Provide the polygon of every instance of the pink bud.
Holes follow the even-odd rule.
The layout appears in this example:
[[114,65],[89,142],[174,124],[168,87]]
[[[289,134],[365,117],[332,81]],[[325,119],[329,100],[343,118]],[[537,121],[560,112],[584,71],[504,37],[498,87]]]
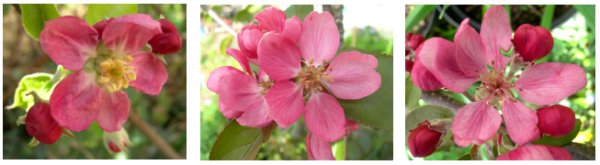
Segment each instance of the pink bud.
[[408,142],[408,146],[411,153],[414,157],[425,157],[431,155],[436,149],[439,143],[442,136],[441,132],[433,129],[429,121],[425,121],[421,123],[414,129],[409,133]]
[[164,55],[167,54],[172,54],[177,52],[181,49],[182,45],[181,38],[179,34],[175,25],[166,19],[161,19],[159,21],[161,25],[161,29],[164,33],[157,35],[151,39],[148,43],[150,44],[152,48],[152,52],[155,53]]
[[98,22],[93,26],[94,28],[98,33],[100,38],[98,39],[101,39],[103,31],[108,24],[114,19],[112,18],[108,18],[110,19],[105,19]]
[[263,33],[258,26],[252,24],[246,26],[242,28],[241,32],[237,34],[238,40],[238,46],[240,47],[241,51],[245,53],[251,58],[257,58],[257,49],[259,41],[262,39]]
[[62,127],[58,125],[52,116],[50,112],[50,105],[46,103],[35,103],[29,110],[25,119],[25,122],[27,133],[42,143],[47,144],[52,144],[56,142],[60,137],[63,131]]
[[560,105],[552,105],[554,106],[545,107],[538,109],[537,113],[538,119],[538,126],[541,132],[549,135],[553,137],[559,137],[564,136],[570,133],[574,127],[575,123],[575,116],[574,112],[570,109],[564,106]]
[[553,38],[549,31],[542,27],[538,26],[533,26],[529,24],[521,24],[515,32],[513,41],[517,52],[522,56],[525,61],[533,61],[544,57],[551,51],[554,44]]

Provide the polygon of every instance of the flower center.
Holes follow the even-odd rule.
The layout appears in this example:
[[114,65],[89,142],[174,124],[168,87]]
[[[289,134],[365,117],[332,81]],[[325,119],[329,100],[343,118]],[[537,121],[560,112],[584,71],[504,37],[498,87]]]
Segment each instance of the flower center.
[[270,88],[271,87],[274,85],[274,80],[269,79],[264,81],[259,81],[258,84],[260,89],[260,93],[263,95],[265,95]]
[[302,71],[301,70],[298,76],[299,80],[299,82],[303,87],[305,91],[304,93],[308,94],[310,93],[323,91],[325,89],[324,84],[320,80],[324,79],[331,82],[334,80],[326,74],[327,65],[316,66],[308,64]]
[[492,97],[492,100],[497,100],[499,101],[506,97],[512,97],[512,94],[510,93],[510,89],[512,85],[509,78],[504,77],[503,73],[498,73],[495,69],[491,69],[488,73],[489,74],[484,75],[480,78],[481,80],[481,85],[478,89],[477,94],[477,99],[481,99],[489,97]]
[[111,93],[129,87],[129,82],[135,80],[136,76],[134,68],[130,63],[134,60],[130,55],[114,53],[100,45],[97,49],[97,57],[93,58],[89,60],[96,75],[95,79],[97,84],[102,88],[106,90]]

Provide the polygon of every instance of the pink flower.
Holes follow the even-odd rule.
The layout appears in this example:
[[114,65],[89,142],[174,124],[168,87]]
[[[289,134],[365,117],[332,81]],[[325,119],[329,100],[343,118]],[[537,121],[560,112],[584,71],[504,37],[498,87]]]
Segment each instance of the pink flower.
[[[258,46],[258,58],[261,68],[276,82],[267,93],[266,98],[270,110],[270,114],[274,121],[281,127],[288,127],[304,115],[306,124],[311,134],[327,142],[335,141],[344,135],[345,116],[342,108],[336,98],[356,100],[368,96],[380,88],[381,76],[376,70],[378,62],[375,57],[354,51],[350,52],[344,52],[335,57],[339,44],[339,33],[332,15],[327,12],[320,13],[312,12],[304,19],[302,31],[297,44],[283,33],[267,33],[260,42]],[[304,98],[308,100],[305,105]]]
[[566,149],[559,147],[550,146],[542,145],[524,145],[526,146],[521,146],[516,149],[504,154],[499,156],[496,160],[571,160],[572,158],[570,154]]
[[575,125],[575,119],[576,121],[575,115],[573,111],[567,107],[560,105],[552,105],[554,106],[543,107],[537,110],[537,115],[538,119],[539,123],[538,122],[538,127],[542,133],[547,134],[554,137],[561,137],[566,135],[570,133],[573,129]]
[[[306,138],[306,143],[305,141],[307,153],[310,160],[335,160],[335,158],[332,152],[331,145],[331,143],[323,140],[318,137],[313,135],[309,133]],[[346,136],[350,134],[351,132],[359,129],[359,125],[355,122],[351,120],[347,119],[346,118],[345,129],[346,133],[345,134]]]
[[40,35],[41,47],[56,64],[61,65],[74,72],[58,83],[50,98],[51,114],[59,125],[67,129],[75,131],[81,131],[87,128],[92,122],[97,121],[102,129],[108,132],[118,131],[127,119],[130,106],[128,95],[121,90],[130,86],[141,92],[152,95],[158,95],[167,79],[168,75],[164,64],[151,53],[142,51],[142,49],[151,38],[162,33],[159,22],[154,20],[150,16],[141,14],[132,14],[99,22],[95,25],[96,29],[90,26],[83,20],[77,17],[67,16],[48,21]]
[[415,129],[411,130],[408,139],[408,143],[409,149],[411,153],[414,157],[425,157],[431,155],[436,149],[441,142],[441,138],[443,135],[443,131],[438,130],[437,128],[433,128],[433,126],[426,120],[418,125]]
[[[421,45],[420,59],[422,63],[448,90],[459,93],[463,92],[475,82],[480,81],[481,85],[477,89],[477,97],[475,101],[461,108],[455,116],[452,128],[455,142],[460,146],[466,146],[472,143],[477,144],[483,144],[493,136],[499,128],[503,119],[510,138],[520,146],[538,138],[540,134],[537,126],[538,120],[535,112],[515,98],[511,90],[516,91],[523,100],[538,105],[547,105],[556,103],[580,90],[586,85],[587,81],[584,70],[577,65],[552,62],[542,63],[528,66],[524,64],[520,56],[513,55],[512,59],[503,56],[500,50],[508,50],[512,47],[511,38],[511,30],[507,14],[501,6],[494,6],[488,10],[484,17],[480,35],[468,24],[468,18],[462,22],[454,38],[454,43],[440,38],[433,38],[426,41]],[[521,68],[518,66],[527,66],[518,78],[513,74]],[[512,63],[508,77],[504,72],[508,62]],[[502,119],[498,112],[502,108]]]
[[50,105],[46,103],[35,103],[29,110],[25,119],[25,124],[27,133],[32,136],[40,142],[46,144],[53,144],[62,136],[63,128],[59,126],[56,122],[52,117],[50,113]]

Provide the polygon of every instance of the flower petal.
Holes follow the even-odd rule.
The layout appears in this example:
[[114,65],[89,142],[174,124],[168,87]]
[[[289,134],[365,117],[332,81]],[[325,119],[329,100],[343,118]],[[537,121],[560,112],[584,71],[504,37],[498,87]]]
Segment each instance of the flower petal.
[[93,75],[88,75],[83,71],[76,71],[76,72],[68,76],[58,83],[50,97],[51,113],[53,117],[60,126],[69,130],[77,132],[87,129],[90,124],[97,118],[102,103],[101,96],[102,89],[98,87],[94,80]]
[[542,145],[527,145],[525,146],[521,146],[516,149],[504,154],[499,156],[497,160],[571,160],[572,158],[570,154],[566,149],[559,147],[550,146]]
[[424,66],[434,75],[443,86],[454,92],[460,93],[464,92],[467,88],[477,81],[476,77],[467,76],[459,67],[456,61],[454,53],[454,46],[451,42],[441,38],[434,37],[425,41],[419,49],[418,54],[419,59]]
[[43,50],[56,64],[61,65],[70,70],[78,70],[82,69],[87,59],[94,55],[95,55],[96,46],[98,45],[98,32],[93,28],[88,25],[85,21],[80,18],[71,16],[64,16],[46,22],[43,29],[40,34],[40,43]]
[[277,33],[267,33],[263,38],[259,44],[258,52],[259,62],[261,64],[261,68],[274,80],[285,80],[290,79],[297,75],[301,66],[300,52],[294,43],[290,40],[281,34]]
[[508,51],[512,46],[511,37],[512,39],[512,30],[510,24],[508,15],[505,10],[502,6],[492,6],[486,13],[483,19],[480,33],[482,41],[485,46],[485,52],[491,65],[499,72],[504,72],[505,68],[510,60],[508,57],[504,57],[500,52],[500,50]]
[[316,136],[309,133],[308,134],[306,138],[306,149],[308,156],[310,160],[335,160],[331,147],[330,143],[323,140]]
[[109,19],[104,19],[94,24],[93,28],[97,31],[99,38],[100,36],[99,40],[101,40],[101,37],[104,30],[107,25],[111,22],[112,22],[113,18],[107,18]]
[[337,97],[343,99],[360,99],[369,95],[378,90],[381,84],[381,75],[376,70],[378,64],[378,60],[374,56],[370,55],[362,54],[356,51],[342,53],[332,60],[326,72],[330,79],[325,78],[321,80],[332,92]]
[[318,66],[326,62],[331,60],[335,55],[338,50],[339,44],[340,43],[339,32],[335,23],[334,18],[329,12],[317,13],[319,12],[311,12],[305,17],[302,31],[299,40],[299,46],[302,53],[303,59],[308,62],[313,62],[314,65]]
[[536,113],[525,105],[519,101],[514,100],[510,99],[504,99],[502,107],[502,114],[508,133],[510,137],[515,143],[519,145],[523,145],[540,138],[540,131],[537,126],[538,120]]
[[221,101],[219,101],[219,112],[221,112],[223,116],[229,119],[235,119],[239,117],[242,113],[242,111],[239,111],[231,110],[231,108],[228,108],[226,104],[225,104]]
[[246,111],[237,118],[237,120],[239,124],[244,126],[257,128],[261,128],[266,126],[272,122],[272,119],[269,114],[269,108],[264,96],[260,95],[258,101],[257,101],[250,105],[250,106],[247,111]]
[[264,96],[260,94],[260,90],[255,78],[240,71],[236,69],[237,72],[233,72],[227,75],[228,76],[223,76],[219,82],[217,93],[219,96],[219,101],[229,109],[228,111],[238,111],[245,112],[251,109],[251,108],[255,108],[257,103],[264,101]]
[[255,15],[254,17],[257,21],[259,23],[259,27],[264,30],[267,31],[271,31],[280,32],[284,29],[286,16],[284,12],[281,10],[277,8],[273,7],[267,7],[260,12]]
[[277,81],[269,90],[266,94],[265,97],[269,106],[270,112],[271,117],[275,120],[280,127],[286,128],[297,121],[304,113],[304,104],[303,91],[303,87],[290,81]]
[[114,51],[118,52],[122,52],[127,54],[131,54],[135,53],[145,46],[147,42],[155,36],[162,33],[161,26],[159,22],[152,19],[149,15],[141,14],[131,14],[116,18],[106,26],[103,32],[102,38],[106,47]]
[[242,72],[237,69],[230,66],[222,66],[212,71],[207,81],[207,88],[212,91],[218,94],[220,90],[219,91],[219,86],[222,82],[223,81],[227,81],[227,77],[232,74],[245,74],[243,73],[239,73],[237,72]]
[[467,76],[472,77],[476,77],[483,73],[487,72],[486,65],[490,59],[486,53],[485,55],[485,47],[478,33],[469,24],[469,19],[465,19],[461,24],[457,31],[455,35],[454,41],[455,45],[455,55],[458,66]]
[[302,28],[302,23],[300,19],[296,16],[293,16],[285,21],[285,26],[282,33],[295,43],[297,42],[301,34]]
[[249,58],[246,54],[241,51],[232,48],[228,48],[226,51],[227,54],[230,55],[235,58],[243,69],[245,71],[250,75],[252,75],[252,73],[249,62]]
[[156,95],[160,94],[163,86],[166,82],[168,78],[168,73],[164,64],[160,60],[150,53],[141,51],[133,55],[133,59],[132,64],[136,73],[136,79],[130,82],[132,87],[141,92],[147,94],[152,95]]
[[546,62],[527,67],[522,73],[519,79],[515,83],[515,89],[525,101],[539,105],[547,105],[556,103],[584,88],[587,83],[586,73],[581,67],[574,64],[568,64],[552,62]]
[[462,147],[467,147],[470,143],[479,144],[483,144],[488,140],[493,137],[500,126],[502,120],[498,112],[491,106],[486,103],[488,100],[484,99],[476,102],[473,102],[459,109],[458,112],[454,118],[452,125],[452,129],[454,136],[456,144]]
[[118,91],[111,93],[106,92],[102,90],[100,98],[102,101],[99,109],[99,113],[97,119],[99,125],[104,131],[108,132],[112,132],[119,131],[128,118],[130,106],[130,102],[127,94],[123,91]]
[[336,99],[332,96],[326,93],[314,93],[310,98],[305,107],[306,114],[305,115],[305,122],[310,133],[327,142],[335,141],[342,137],[345,133],[345,117],[343,109]]
[[420,60],[417,59],[414,64],[411,73],[411,79],[414,84],[422,90],[427,91],[431,91],[439,89],[443,87],[443,86],[432,73],[422,64]]
[[263,32],[260,30],[258,26],[252,24],[243,27],[240,33],[238,33],[237,37],[238,45],[241,51],[246,54],[249,58],[257,58],[257,49],[259,42],[263,36]]

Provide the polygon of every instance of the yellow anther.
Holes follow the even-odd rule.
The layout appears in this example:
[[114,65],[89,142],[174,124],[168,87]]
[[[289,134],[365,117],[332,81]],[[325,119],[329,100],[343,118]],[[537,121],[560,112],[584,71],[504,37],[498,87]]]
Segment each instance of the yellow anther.
[[110,92],[114,92],[129,87],[129,82],[135,80],[136,78],[134,67],[130,64],[134,59],[130,56],[127,55],[119,57],[101,58],[97,59],[99,60],[97,71],[97,76],[96,81],[101,87]]

